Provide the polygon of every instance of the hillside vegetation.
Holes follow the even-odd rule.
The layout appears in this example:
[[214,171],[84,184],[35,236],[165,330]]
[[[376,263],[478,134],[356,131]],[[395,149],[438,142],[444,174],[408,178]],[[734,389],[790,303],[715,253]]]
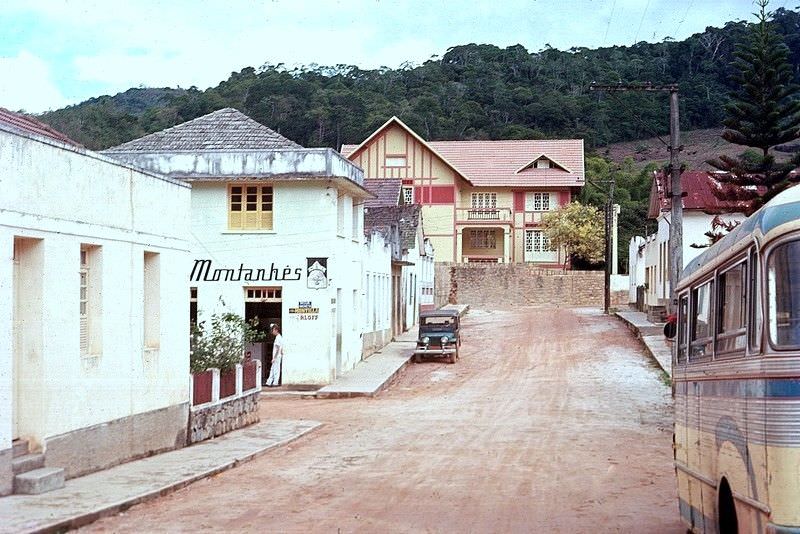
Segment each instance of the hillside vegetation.
[[[443,57],[434,57],[423,64],[368,70],[349,65],[311,66],[290,70],[279,64],[245,68],[208,90],[133,89],[112,97],[102,97],[42,115],[42,119],[92,149],[105,148],[228,106],[238,109],[305,146],[327,146],[338,148],[343,143],[360,142],[390,116],[397,115],[426,139],[494,139],[560,137],[584,137],[589,148],[665,134],[668,126],[665,95],[638,93],[606,94],[590,91],[590,83],[644,82],[680,84],[682,129],[719,128],[730,88],[732,50],[748,29],[745,22],[729,22],[722,28],[709,28],[684,40],[590,49],[578,47],[563,51],[547,47],[533,53],[518,45],[502,49],[489,44],[467,44],[450,48]],[[773,20],[791,51],[790,61],[797,79],[800,68],[800,14],[779,8]]]

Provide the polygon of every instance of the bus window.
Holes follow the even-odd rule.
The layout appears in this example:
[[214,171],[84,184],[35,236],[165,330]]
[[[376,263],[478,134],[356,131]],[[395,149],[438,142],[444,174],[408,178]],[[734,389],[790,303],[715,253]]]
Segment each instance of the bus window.
[[744,350],[746,335],[746,292],[744,287],[745,273],[745,263],[740,263],[720,275],[718,281],[717,334],[717,341],[716,350],[717,354],[739,352]]
[[693,290],[692,295],[692,320],[691,325],[692,339],[691,346],[690,361],[698,361],[710,359],[712,350],[712,343],[713,339],[711,325],[711,302],[712,282],[710,281]]
[[688,323],[689,319],[688,314],[688,294],[685,294],[680,297],[678,311],[679,309],[677,327],[678,325],[677,340],[678,347],[677,354],[677,359],[678,363],[686,363],[688,350]]
[[768,277],[769,295],[768,318],[770,341],[779,349],[796,348],[800,347],[800,241],[793,241],[778,246],[769,256]]
[[759,286],[760,270],[759,255],[755,251],[751,251],[749,266],[749,282],[750,288],[749,292],[750,296],[750,320],[748,329],[750,340],[749,342],[751,354],[761,354],[762,322],[761,290]]

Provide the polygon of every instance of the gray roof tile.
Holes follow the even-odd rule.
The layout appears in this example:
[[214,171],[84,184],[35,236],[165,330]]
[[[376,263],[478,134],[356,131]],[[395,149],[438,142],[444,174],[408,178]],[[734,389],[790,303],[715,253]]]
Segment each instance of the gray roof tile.
[[103,152],[201,151],[206,150],[248,150],[271,149],[294,149],[303,147],[233,108],[225,108],[175,126],[108,149]]

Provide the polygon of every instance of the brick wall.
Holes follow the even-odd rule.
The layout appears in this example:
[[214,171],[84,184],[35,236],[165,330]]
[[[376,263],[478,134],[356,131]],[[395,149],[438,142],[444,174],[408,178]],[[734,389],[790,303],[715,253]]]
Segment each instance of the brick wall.
[[[460,264],[443,262],[435,264],[435,286],[434,295],[437,306],[447,303],[467,304],[480,308],[499,308],[521,306],[603,306],[604,296],[604,273],[600,271],[564,271],[560,269],[544,269],[528,264]],[[612,293],[612,305],[616,306],[627,302],[627,291],[618,295]]]

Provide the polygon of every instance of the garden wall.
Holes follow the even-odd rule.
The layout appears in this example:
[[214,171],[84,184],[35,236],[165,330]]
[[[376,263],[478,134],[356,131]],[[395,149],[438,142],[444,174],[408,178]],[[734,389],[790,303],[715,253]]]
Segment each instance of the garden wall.
[[[438,307],[446,303],[465,304],[478,308],[505,308],[523,306],[557,307],[604,306],[604,273],[600,271],[564,271],[560,269],[543,269],[530,264],[480,264],[436,263],[434,298]],[[627,291],[612,292],[612,306],[627,305],[628,296]]]

